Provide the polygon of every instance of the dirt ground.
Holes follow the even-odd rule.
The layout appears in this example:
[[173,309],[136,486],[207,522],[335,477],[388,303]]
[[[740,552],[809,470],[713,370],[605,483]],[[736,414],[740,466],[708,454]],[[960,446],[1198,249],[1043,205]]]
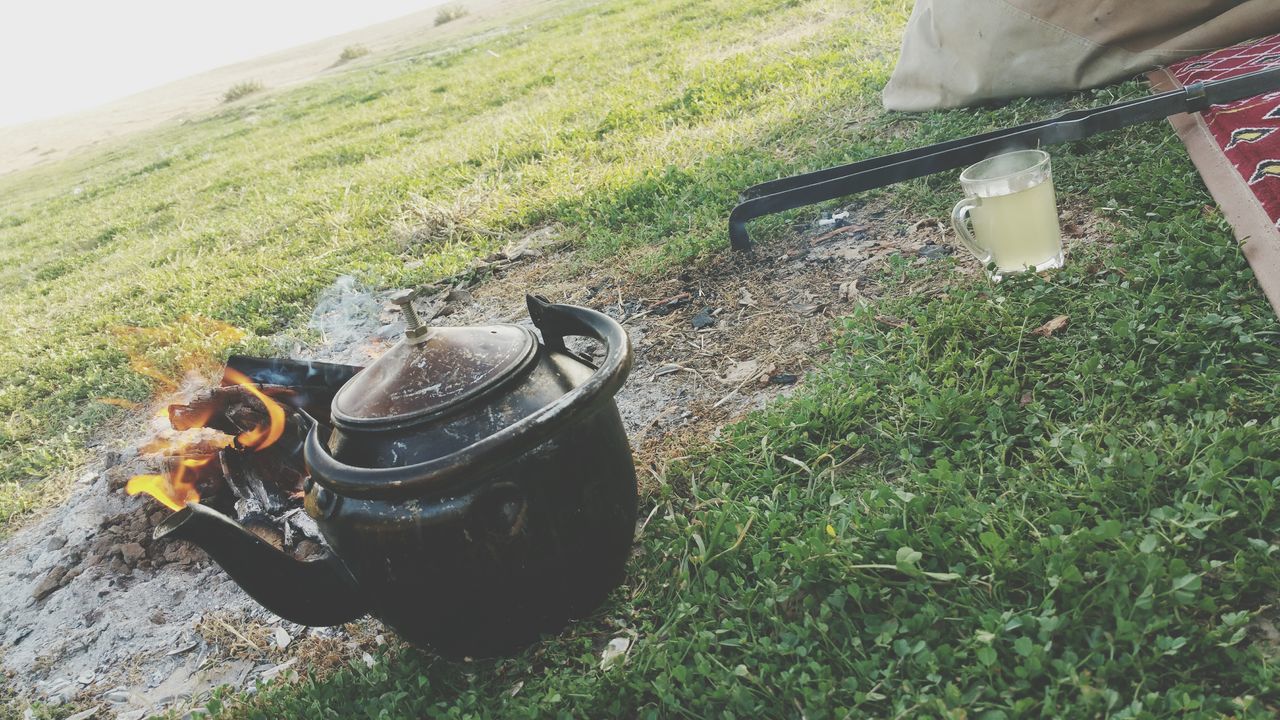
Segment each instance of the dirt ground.
[[[88,149],[99,148],[137,132],[198,117],[221,107],[223,94],[236,83],[256,81],[272,93],[328,74],[344,72],[429,41],[461,37],[497,20],[510,24],[553,5],[556,0],[467,0],[468,15],[439,27],[435,26],[436,7],[373,26],[221,68],[167,84],[89,110],[3,129],[0,133],[0,175],[46,163],[50,163]],[[371,54],[351,62],[334,66],[339,55],[348,45],[364,45]]]
[[[642,491],[660,481],[668,461],[737,418],[792,390],[824,358],[836,317],[848,314],[856,304],[875,303],[887,291],[874,280],[892,260],[927,265],[955,252],[937,221],[905,217],[884,208],[856,206],[748,255],[726,252],[685,271],[644,278],[583,263],[563,247],[554,226],[517,240],[451,282],[421,290],[417,306],[438,325],[527,324],[524,293],[595,308],[619,320],[628,331],[637,357],[630,378],[616,398],[635,453]],[[146,499],[125,496],[120,488],[131,474],[154,471],[156,460],[137,451],[167,425],[154,407],[124,423],[125,436],[101,443],[100,460],[85,473],[69,501],[8,538],[0,552],[0,667],[14,691],[45,702],[68,703],[129,719],[164,709],[183,711],[199,705],[218,684],[251,690],[257,680],[336,667],[396,639],[369,618],[340,628],[306,628],[284,621],[256,605],[197,549],[178,542],[151,540],[151,530],[169,511]],[[365,365],[395,342],[404,326],[389,298],[397,288],[369,289],[344,276],[321,296],[305,332],[275,338],[279,356]],[[1068,245],[1100,240],[1095,221],[1064,220]],[[942,294],[955,276],[940,271],[897,293]],[[211,381],[193,377],[173,401],[188,397]],[[959,261],[965,275],[980,272],[967,256]]]

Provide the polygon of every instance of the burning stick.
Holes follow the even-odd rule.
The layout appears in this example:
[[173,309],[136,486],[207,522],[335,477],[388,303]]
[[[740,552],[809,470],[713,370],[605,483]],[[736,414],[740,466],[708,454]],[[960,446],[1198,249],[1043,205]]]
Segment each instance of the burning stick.
[[245,380],[236,384],[214,387],[197,394],[189,403],[168,405],[167,412],[169,422],[174,429],[181,431],[207,427],[234,436],[257,427],[270,424],[272,420],[271,411],[259,398],[265,395],[270,402],[278,407],[277,401],[295,396],[293,389],[276,385],[257,386],[232,369],[227,368],[227,377],[237,376]]
[[239,498],[236,504],[238,514],[259,510],[271,515],[277,515],[286,510],[290,501],[300,494],[305,475],[298,462],[282,450],[273,449],[262,453],[251,454],[228,448],[219,453],[221,467],[234,495]]

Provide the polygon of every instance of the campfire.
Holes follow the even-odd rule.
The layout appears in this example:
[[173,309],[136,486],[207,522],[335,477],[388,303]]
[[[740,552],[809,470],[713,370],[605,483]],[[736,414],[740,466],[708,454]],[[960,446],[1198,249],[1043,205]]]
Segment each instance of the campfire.
[[132,476],[124,488],[129,495],[146,494],[176,512],[190,503],[202,503],[231,516],[279,549],[292,549],[304,540],[319,541],[320,536],[312,521],[301,510],[306,469],[302,459],[302,444],[316,417],[327,421],[327,405],[338,386],[360,368],[325,364],[233,357],[224,372],[221,384],[198,393],[187,402],[169,405],[165,411],[171,429],[140,448],[140,453],[156,457],[159,472]]

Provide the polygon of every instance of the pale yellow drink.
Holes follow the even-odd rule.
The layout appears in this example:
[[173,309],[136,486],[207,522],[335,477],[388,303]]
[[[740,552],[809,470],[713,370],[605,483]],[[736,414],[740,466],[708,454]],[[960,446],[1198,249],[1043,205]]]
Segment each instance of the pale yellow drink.
[[960,181],[968,196],[954,207],[952,223],[960,240],[984,266],[995,265],[991,277],[998,282],[1006,274],[1031,270],[1036,271],[1061,267],[1063,255],[1049,155],[1041,150],[1021,150],[991,157],[968,168],[961,174]]
[[989,253],[999,272],[1017,272],[1029,268],[1038,269],[1047,264],[1060,263],[1061,243],[1053,183],[1051,179],[1027,189],[1010,194],[981,198],[981,205],[971,210],[974,234],[978,244]]

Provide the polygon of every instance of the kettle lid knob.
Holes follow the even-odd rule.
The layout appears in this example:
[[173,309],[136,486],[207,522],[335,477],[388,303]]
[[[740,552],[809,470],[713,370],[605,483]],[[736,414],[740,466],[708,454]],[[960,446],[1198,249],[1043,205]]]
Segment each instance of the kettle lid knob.
[[412,303],[419,293],[415,290],[401,290],[390,297],[391,302],[397,305],[404,317],[406,324],[405,338],[411,342],[419,341],[425,338],[429,329],[422,321]]

